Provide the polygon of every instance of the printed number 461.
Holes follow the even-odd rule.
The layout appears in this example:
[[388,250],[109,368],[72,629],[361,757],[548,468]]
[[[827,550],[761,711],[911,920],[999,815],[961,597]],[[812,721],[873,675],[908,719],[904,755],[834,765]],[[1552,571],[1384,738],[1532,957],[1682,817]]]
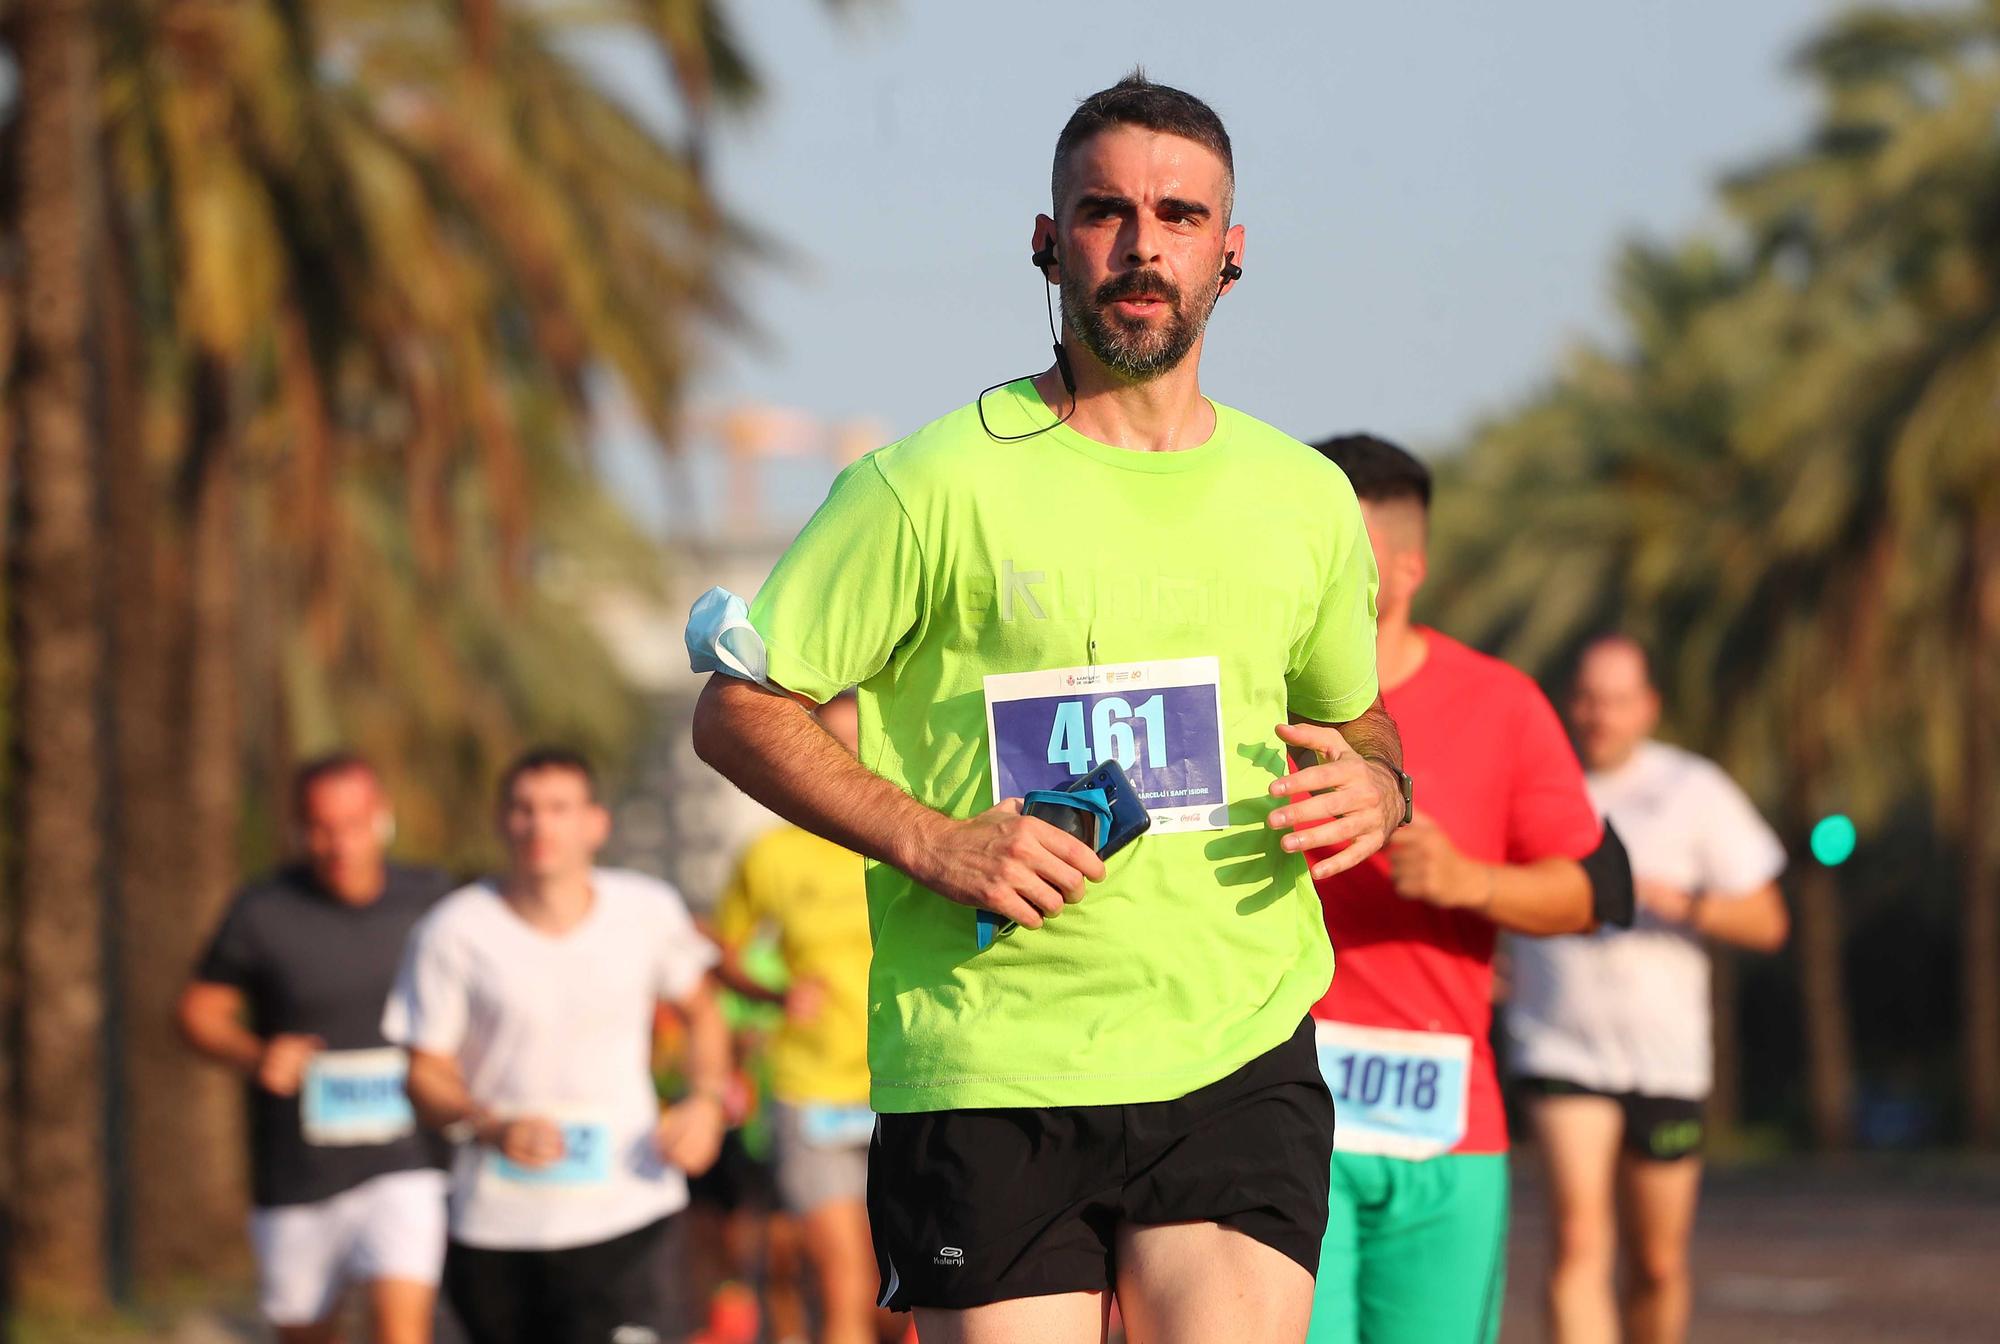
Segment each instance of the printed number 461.
[[1159,770],[1167,765],[1163,696],[1156,693],[1135,708],[1126,699],[1112,695],[1098,700],[1092,708],[1087,738],[1083,700],[1071,700],[1058,703],[1048,745],[1047,762],[1064,767],[1072,775],[1083,775],[1093,766],[1114,758],[1127,770],[1136,764],[1137,744],[1132,721],[1136,719],[1144,725],[1147,767]]

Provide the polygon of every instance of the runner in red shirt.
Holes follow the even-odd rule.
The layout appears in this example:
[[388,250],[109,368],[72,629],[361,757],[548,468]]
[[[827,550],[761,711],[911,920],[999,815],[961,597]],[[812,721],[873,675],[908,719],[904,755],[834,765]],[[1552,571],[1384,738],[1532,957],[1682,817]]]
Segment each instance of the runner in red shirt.
[[1498,929],[1543,935],[1581,932],[1593,926],[1593,884],[1582,860],[1599,847],[1603,831],[1586,794],[1581,769],[1552,707],[1526,674],[1410,621],[1411,600],[1425,578],[1430,475],[1421,462],[1393,444],[1358,434],[1319,444],[1319,451],[1344,469],[1358,494],[1380,573],[1377,656],[1386,705],[1402,732],[1415,816],[1384,853],[1318,884],[1337,967],[1330,991],[1316,1007],[1321,1059],[1338,1111],[1329,1221],[1314,1302],[1311,1344],[1390,1344],[1493,1340],[1500,1318],[1508,1198],[1505,1119],[1488,1037],[1493,950]]

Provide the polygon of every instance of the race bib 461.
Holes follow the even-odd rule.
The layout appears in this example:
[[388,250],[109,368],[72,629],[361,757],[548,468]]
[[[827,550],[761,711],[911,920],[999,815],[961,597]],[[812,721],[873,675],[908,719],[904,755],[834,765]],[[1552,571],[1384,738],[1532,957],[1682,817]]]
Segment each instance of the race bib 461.
[[1217,658],[1205,657],[992,675],[984,679],[994,798],[1018,797],[1031,790],[1058,788],[1113,758],[1125,769],[1151,816],[1155,833],[1224,828],[1228,814]]

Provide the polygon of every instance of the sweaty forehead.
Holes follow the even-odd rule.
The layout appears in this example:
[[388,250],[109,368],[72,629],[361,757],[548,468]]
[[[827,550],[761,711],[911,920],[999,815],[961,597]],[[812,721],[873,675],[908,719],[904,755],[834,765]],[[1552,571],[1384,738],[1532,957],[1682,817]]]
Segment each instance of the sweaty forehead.
[[1076,144],[1064,166],[1060,207],[1066,209],[1082,194],[1120,196],[1146,206],[1171,197],[1208,205],[1222,221],[1227,219],[1233,186],[1228,168],[1214,151],[1194,140],[1137,126],[1113,126]]
[[379,782],[372,771],[360,766],[335,770],[315,780],[304,789],[298,801],[300,813],[309,819],[361,808],[373,808],[381,802],[382,796]]
[[1619,693],[1645,690],[1649,683],[1643,657],[1637,650],[1625,644],[1612,642],[1601,644],[1587,653],[1579,670],[1578,682],[1604,693]]

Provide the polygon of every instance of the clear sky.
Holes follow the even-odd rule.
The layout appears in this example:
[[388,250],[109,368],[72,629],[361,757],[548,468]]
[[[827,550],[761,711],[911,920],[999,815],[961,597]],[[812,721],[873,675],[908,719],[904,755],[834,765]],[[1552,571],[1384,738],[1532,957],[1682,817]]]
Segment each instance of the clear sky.
[[789,261],[745,274],[740,294],[764,341],[722,349],[696,389],[696,405],[765,402],[828,418],[871,416],[899,435],[970,399],[982,386],[1047,364],[1043,285],[1027,261],[1033,215],[1046,208],[1052,142],[1076,100],[1142,63],[1150,75],[1209,99],[1232,131],[1238,172],[1237,219],[1248,228],[1245,281],[1217,308],[1204,365],[1205,391],[1304,438],[1364,427],[1430,452],[1447,448],[1478,418],[1530,393],[1577,336],[1613,332],[1605,283],[1617,243],[1636,234],[1672,236],[1712,222],[1715,176],[1801,136],[1810,103],[1785,64],[1800,42],[1839,7],[1828,0],[1464,0],[1192,3],[1119,0],[888,0],[838,20],[810,0],[744,0],[732,7],[771,87],[766,105],[716,146],[719,184],[733,208],[789,248]]

